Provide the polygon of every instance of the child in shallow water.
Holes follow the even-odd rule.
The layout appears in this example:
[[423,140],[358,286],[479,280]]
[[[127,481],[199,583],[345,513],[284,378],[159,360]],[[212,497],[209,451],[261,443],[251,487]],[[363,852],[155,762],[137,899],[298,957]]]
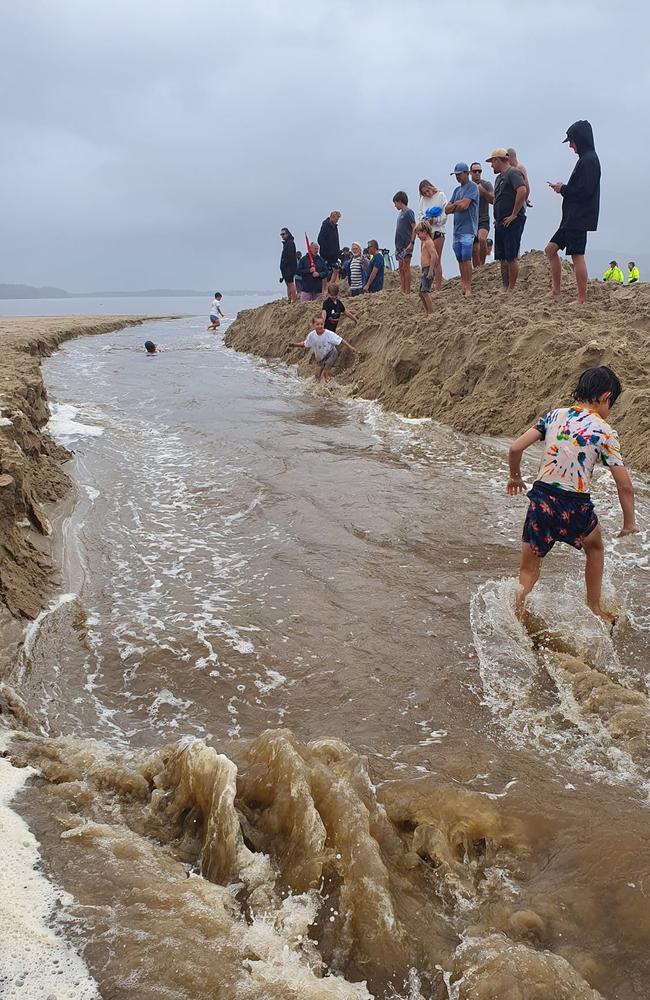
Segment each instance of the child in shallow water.
[[291,347],[302,347],[312,350],[317,365],[315,378],[318,382],[322,377],[326,382],[329,377],[338,357],[338,347],[342,344],[353,352],[358,353],[352,345],[333,331],[325,329],[325,320],[321,315],[313,320],[314,328],[307,336],[304,341],[291,343]]
[[607,422],[610,411],[622,391],[621,383],[613,371],[605,365],[583,371],[573,394],[574,403],[570,406],[551,410],[512,444],[509,453],[510,476],[507,485],[507,495],[517,495],[528,489],[520,473],[521,458],[525,449],[540,440],[544,441],[545,449],[537,478],[528,492],[530,503],[524,525],[519,580],[520,587],[516,608],[518,616],[522,617],[526,599],[539,577],[542,560],[558,540],[586,552],[585,574],[588,605],[593,612],[609,621],[614,619],[601,608],[601,594],[604,565],[604,551],[601,530],[589,493],[591,477],[596,464],[606,465],[614,478],[623,515],[623,525],[618,537],[636,533],[633,486],[622,459],[617,432]]

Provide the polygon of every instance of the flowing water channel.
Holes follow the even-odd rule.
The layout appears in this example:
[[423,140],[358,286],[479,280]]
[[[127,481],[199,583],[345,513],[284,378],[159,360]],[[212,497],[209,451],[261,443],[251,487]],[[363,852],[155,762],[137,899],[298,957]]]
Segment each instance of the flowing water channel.
[[[8,748],[13,761],[37,768],[12,803],[37,840],[41,871],[58,890],[50,930],[77,950],[58,960],[51,997],[159,998],[427,998],[557,1000],[598,996],[622,1000],[650,996],[648,669],[649,491],[640,483],[640,537],[614,540],[620,513],[607,475],[593,489],[608,539],[607,597],[622,616],[613,634],[583,607],[582,558],[573,551],[554,552],[547,561],[534,605],[535,625],[526,633],[513,616],[513,582],[526,500],[505,497],[505,442],[456,434],[433,422],[408,420],[298,379],[288,367],[233,353],[196,318],[148,326],[145,334],[167,348],[153,358],[140,353],[141,328],[70,343],[44,364],[55,436],[73,450],[74,497],[52,513],[62,576],[60,594],[29,631],[9,684],[27,711]],[[6,974],[7,997],[49,996],[34,973],[17,983]]]

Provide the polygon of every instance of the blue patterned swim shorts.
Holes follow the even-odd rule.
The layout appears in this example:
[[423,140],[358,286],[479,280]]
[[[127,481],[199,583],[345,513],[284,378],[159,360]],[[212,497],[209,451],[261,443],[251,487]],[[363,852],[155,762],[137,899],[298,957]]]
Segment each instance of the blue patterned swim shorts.
[[523,529],[523,541],[529,544],[537,556],[544,557],[558,540],[578,549],[582,548],[584,538],[596,528],[598,520],[589,494],[569,491],[536,480],[527,495],[531,499]]

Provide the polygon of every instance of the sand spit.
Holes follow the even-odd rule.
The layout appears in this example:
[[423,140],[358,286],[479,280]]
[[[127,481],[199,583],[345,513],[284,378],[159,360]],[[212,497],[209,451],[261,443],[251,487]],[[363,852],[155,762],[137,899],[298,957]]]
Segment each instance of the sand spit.
[[[591,365],[609,364],[618,372],[626,389],[615,410],[615,421],[628,463],[642,471],[650,471],[650,285],[617,288],[591,281],[587,306],[574,305],[575,288],[570,266],[565,264],[562,296],[556,301],[549,299],[548,269],[542,252],[532,251],[522,258],[518,288],[511,297],[501,292],[499,264],[492,264],[474,274],[474,297],[462,299],[458,279],[449,280],[434,298],[434,314],[427,318],[415,293],[408,299],[398,292],[392,274],[383,293],[345,300],[359,316],[358,326],[346,321],[339,332],[362,352],[360,357],[344,351],[337,380],[349,386],[353,395],[377,400],[387,408],[414,417],[431,417],[464,432],[516,435],[553,404],[568,398],[580,372]],[[313,370],[304,354],[287,346],[307,334],[317,303],[290,306],[283,300],[241,312],[226,334],[226,343],[235,349],[299,364],[299,371],[306,376]]]
[[50,415],[40,367],[41,359],[50,355],[63,342],[74,337],[100,334],[145,322],[154,317],[90,316],[71,316],[51,318],[0,318],[0,516],[0,599],[13,616],[34,618],[44,605],[51,580],[52,566],[49,557],[37,547],[37,536],[49,533],[49,524],[43,509],[45,503],[60,499],[69,488],[69,478],[60,466],[70,456],[66,449],[56,444],[43,429]]

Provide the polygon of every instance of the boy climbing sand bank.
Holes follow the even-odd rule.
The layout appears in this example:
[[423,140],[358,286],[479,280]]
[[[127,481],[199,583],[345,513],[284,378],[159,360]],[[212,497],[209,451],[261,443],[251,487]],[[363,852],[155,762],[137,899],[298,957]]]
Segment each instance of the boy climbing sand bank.
[[353,352],[358,353],[356,348],[333,331],[325,328],[325,321],[321,315],[313,320],[314,328],[307,336],[304,341],[291,343],[291,347],[302,347],[312,350],[317,367],[315,375],[317,382],[322,378],[327,382],[338,357],[338,347],[342,344]]
[[618,537],[636,533],[633,486],[622,460],[617,432],[607,422],[610,411],[622,391],[621,382],[610,368],[603,366],[583,371],[573,394],[574,403],[570,406],[551,410],[512,444],[509,453],[510,475],[507,486],[508,495],[516,495],[528,490],[519,470],[524,450],[540,440],[544,441],[545,449],[536,480],[528,493],[530,503],[524,525],[516,612],[522,618],[526,599],[539,578],[541,561],[558,540],[585,551],[586,560],[585,571],[587,604],[594,613],[609,621],[614,619],[600,607],[604,563],[604,551],[601,530],[589,493],[591,477],[596,464],[602,464],[609,469],[615,481],[623,516],[623,525]]

